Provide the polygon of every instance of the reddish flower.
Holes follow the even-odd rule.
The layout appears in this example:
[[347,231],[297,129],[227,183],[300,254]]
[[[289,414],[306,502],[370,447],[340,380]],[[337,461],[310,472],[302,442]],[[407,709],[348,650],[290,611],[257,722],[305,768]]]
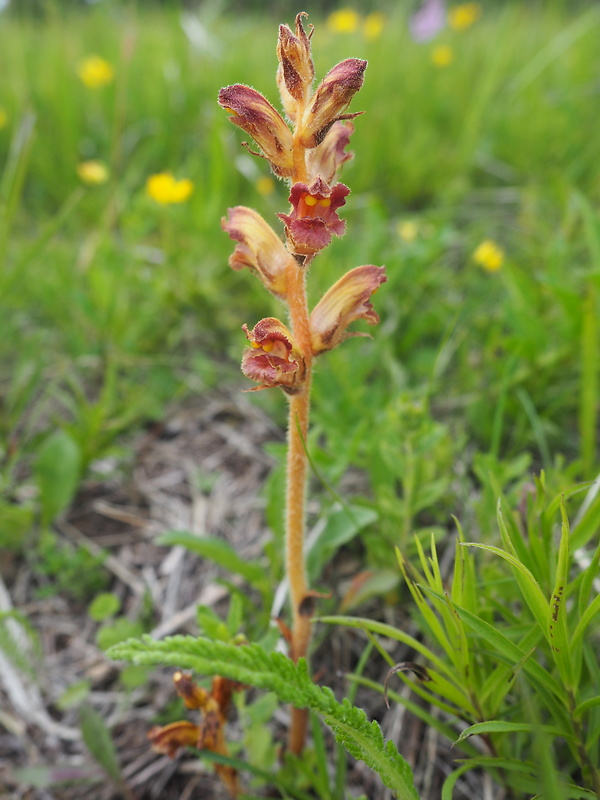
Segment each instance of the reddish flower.
[[345,330],[351,322],[363,318],[370,324],[379,323],[379,318],[370,301],[371,295],[387,280],[384,267],[367,265],[352,269],[333,285],[321,299],[313,311],[310,318],[312,347],[314,355],[330,350],[348,337],[366,335],[359,333],[349,333]]
[[345,230],[345,222],[338,217],[336,210],[345,204],[345,197],[351,192],[345,184],[338,183],[331,187],[319,177],[310,184],[298,183],[293,185],[289,198],[293,208],[290,214],[277,214],[285,222],[289,249],[298,255],[311,256],[320,251],[330,243],[333,235],[342,236]]
[[350,122],[337,121],[333,124],[320,145],[307,151],[307,166],[309,179],[313,180],[320,176],[327,184],[332,184],[343,164],[353,157],[352,153],[344,152],[349,143],[351,135],[354,131],[354,125]]
[[234,252],[228,262],[235,271],[247,267],[258,276],[268,290],[278,297],[285,298],[287,291],[287,269],[290,264],[297,269],[297,265],[277,234],[255,210],[242,206],[238,206],[228,210],[228,218],[221,221],[222,227],[237,244]]
[[280,386],[286,393],[293,394],[301,387],[305,376],[305,364],[302,355],[295,345],[292,335],[285,325],[276,318],[266,318],[259,321],[250,332],[246,325],[242,326],[251,345],[244,352],[242,359],[242,371],[248,378],[262,384],[251,391]]
[[345,119],[350,119],[358,116],[360,112],[349,114],[343,113],[348,106],[353,96],[362,87],[367,61],[351,58],[341,62],[331,69],[324,78],[317,88],[312,99],[303,116],[299,126],[301,144],[307,148],[315,147],[322,142],[325,136],[335,121]]
[[290,177],[294,173],[293,154],[293,139],[291,131],[281,116],[262,94],[248,86],[237,84],[220,89],[218,103],[231,114],[230,120],[252,137],[262,150],[262,154],[269,161],[274,172],[281,177]]

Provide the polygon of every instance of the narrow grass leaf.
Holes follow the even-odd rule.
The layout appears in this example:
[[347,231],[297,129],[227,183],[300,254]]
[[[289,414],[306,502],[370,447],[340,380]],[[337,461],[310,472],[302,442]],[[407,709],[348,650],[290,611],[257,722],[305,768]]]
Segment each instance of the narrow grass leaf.
[[[561,505],[561,537],[559,546],[557,566],[548,622],[548,636],[555,662],[566,685],[572,690],[574,686],[573,675],[573,666],[571,657],[572,645],[569,641],[567,618],[566,594],[568,585],[570,558],[569,547],[570,531],[564,501]],[[579,650],[579,658],[581,654]]]
[[171,531],[162,535],[156,540],[158,545],[169,546],[180,545],[202,557],[210,560],[231,572],[238,574],[254,586],[264,585],[266,579],[264,568],[255,562],[249,562],[242,559],[231,545],[223,540],[212,537],[200,537],[188,532]]
[[497,547],[474,542],[466,542],[465,546],[478,548],[496,554],[511,564],[522,594],[535,619],[543,630],[547,632],[547,623],[549,612],[549,605],[530,570],[513,555]]
[[435,665],[440,672],[447,674],[451,679],[455,678],[455,671],[418,640],[393,626],[366,618],[332,615],[315,618],[318,622],[360,629],[398,641],[402,642],[415,650]]
[[[565,737],[563,729],[550,726],[541,726],[534,723],[529,723],[509,722],[501,720],[490,720],[483,722],[477,723],[462,731],[458,739],[454,740],[453,747],[461,743],[470,736],[491,733],[519,733],[517,732],[532,733],[541,730],[553,736],[560,737]],[[571,736],[572,739],[575,740],[575,736]]]

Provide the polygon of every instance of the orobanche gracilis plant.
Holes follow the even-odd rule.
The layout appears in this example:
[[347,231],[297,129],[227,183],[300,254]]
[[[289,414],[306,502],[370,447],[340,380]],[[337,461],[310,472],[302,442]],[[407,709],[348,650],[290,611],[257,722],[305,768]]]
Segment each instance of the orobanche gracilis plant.
[[[248,267],[271,293],[286,304],[288,321],[265,317],[250,328],[242,326],[250,343],[241,360],[244,374],[259,384],[254,390],[280,387],[289,403],[286,509],[286,567],[291,605],[291,626],[278,622],[288,644],[288,654],[267,651],[257,644],[214,641],[203,637],[173,636],[157,642],[147,635],[140,641],[129,641],[111,648],[110,655],[143,664],[167,663],[177,667],[175,686],[187,707],[199,711],[202,723],[178,722],[151,730],[150,737],[157,750],[173,755],[181,746],[193,746],[213,753],[218,772],[234,796],[239,790],[237,774],[229,757],[223,730],[231,694],[249,685],[275,692],[280,700],[292,706],[288,748],[294,755],[302,752],[306,737],[308,709],[315,710],[332,729],[336,738],[356,758],[363,760],[400,799],[417,800],[411,770],[391,741],[385,742],[380,727],[346,699],[338,703],[330,689],[319,687],[312,681],[307,661],[311,636],[311,621],[316,595],[308,585],[304,558],[305,494],[308,462],[306,444],[309,421],[311,374],[314,359],[357,333],[348,332],[348,326],[358,319],[374,325],[380,320],[371,303],[371,296],[386,279],[384,268],[367,264],[351,269],[330,288],[311,311],[307,307],[306,278],[315,256],[346,229],[338,214],[349,193],[348,187],[336,180],[340,169],[351,156],[346,150],[357,114],[345,112],[362,83],[367,62],[350,57],[332,68],[313,92],[314,68],[311,53],[312,26],[306,33],[301,12],[296,18],[294,32],[286,25],[279,26],[277,82],[289,124],[257,90],[240,84],[222,88],[218,102],[230,115],[231,121],[252,136],[275,175],[289,182],[291,209],[278,215],[285,225],[285,242],[255,210],[240,205],[231,209],[221,225],[237,244],[229,264],[236,270]],[[180,670],[185,668],[213,678],[211,691],[200,689]]]
[[[309,314],[305,287],[308,270],[314,259],[333,239],[343,234],[346,226],[337,213],[351,190],[337,179],[338,171],[351,156],[346,150],[357,113],[344,113],[355,93],[361,88],[367,61],[349,57],[330,70],[313,93],[314,70],[310,39],[303,26],[304,12],[296,16],[295,33],[286,25],[280,25],[277,49],[278,61],[277,80],[282,103],[292,128],[258,90],[238,84],[221,89],[218,103],[230,114],[231,121],[251,136],[277,176],[290,182],[290,211],[278,215],[285,225],[285,244],[263,218],[252,209],[241,206],[230,209],[223,227],[237,243],[229,264],[236,270],[247,267],[258,276],[266,288],[288,306],[289,326],[272,316],[258,321],[252,330],[243,326],[250,344],[241,358],[243,374],[260,384],[257,388],[281,387],[289,402],[286,510],[286,566],[292,611],[292,624],[288,633],[290,656],[295,661],[308,654],[314,595],[308,587],[304,562],[305,490],[307,469],[306,442],[309,420],[312,359],[335,347],[350,335],[346,329],[354,320],[364,319],[372,325],[380,321],[369,300],[372,294],[386,279],[383,267],[370,265],[353,268],[332,286]],[[292,752],[301,752],[305,740],[306,712],[294,708],[289,743]]]

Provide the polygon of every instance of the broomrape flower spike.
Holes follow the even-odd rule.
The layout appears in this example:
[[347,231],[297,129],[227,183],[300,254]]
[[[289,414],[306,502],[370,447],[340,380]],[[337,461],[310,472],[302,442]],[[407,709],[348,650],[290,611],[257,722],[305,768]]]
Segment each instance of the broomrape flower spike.
[[[314,359],[352,336],[366,335],[347,330],[358,319],[372,325],[380,321],[370,298],[386,279],[384,267],[369,265],[352,268],[328,290],[310,314],[307,302],[306,285],[308,267],[333,238],[345,233],[345,221],[338,216],[351,190],[337,179],[341,168],[352,156],[346,150],[355,125],[350,121],[362,112],[346,112],[351,101],[362,85],[367,61],[349,57],[332,68],[313,91],[315,73],[311,50],[312,26],[305,26],[306,12],[297,14],[294,28],[281,24],[277,44],[278,69],[276,75],[284,116],[257,90],[240,84],[225,87],[219,91],[218,102],[228,112],[230,121],[252,137],[260,151],[253,153],[269,162],[273,174],[289,183],[290,209],[277,215],[284,225],[284,239],[254,210],[240,205],[230,209],[221,226],[237,244],[229,262],[234,271],[247,268],[287,307],[288,325],[273,316],[262,319],[251,328],[242,325],[249,344],[242,356],[242,372],[259,385],[255,389],[281,388],[289,402],[287,469],[285,562],[291,605],[291,626],[279,621],[289,647],[289,656],[295,661],[308,655],[315,594],[308,586],[304,557],[305,493],[308,464],[305,446],[308,433],[312,368]],[[292,709],[288,748],[295,754],[303,750],[308,719],[306,709]],[[180,732],[183,739],[191,735],[186,726]]]

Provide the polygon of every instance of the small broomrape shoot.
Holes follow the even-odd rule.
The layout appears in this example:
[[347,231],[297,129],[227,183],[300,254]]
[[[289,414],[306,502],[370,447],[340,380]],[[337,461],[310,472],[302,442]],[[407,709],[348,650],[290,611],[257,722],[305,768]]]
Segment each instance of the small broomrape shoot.
[[[367,62],[353,57],[335,65],[312,91],[315,72],[311,52],[312,25],[306,32],[303,22],[306,12],[297,14],[294,30],[281,24],[277,46],[278,67],[276,78],[286,119],[254,88],[238,84],[221,89],[218,100],[232,122],[252,137],[260,152],[253,153],[269,161],[273,174],[290,182],[290,211],[278,214],[285,227],[285,242],[257,212],[241,206],[230,209],[221,226],[237,244],[229,263],[235,271],[247,266],[287,308],[289,325],[271,317],[260,320],[252,329],[242,326],[250,344],[242,356],[243,373],[259,385],[254,390],[281,387],[289,402],[286,509],[286,565],[293,619],[289,632],[289,655],[295,662],[308,654],[315,595],[308,587],[304,558],[305,490],[308,464],[305,446],[308,432],[313,359],[356,333],[349,333],[346,328],[358,318],[375,325],[379,320],[369,298],[386,279],[384,268],[370,265],[352,269],[328,290],[311,314],[306,301],[306,276],[313,259],[336,237],[345,233],[345,222],[338,215],[351,190],[337,180],[338,173],[351,154],[344,152],[355,126],[350,121],[361,113],[346,113],[349,104],[362,85]],[[307,710],[293,709],[288,748],[295,753],[301,753],[306,737]]]

